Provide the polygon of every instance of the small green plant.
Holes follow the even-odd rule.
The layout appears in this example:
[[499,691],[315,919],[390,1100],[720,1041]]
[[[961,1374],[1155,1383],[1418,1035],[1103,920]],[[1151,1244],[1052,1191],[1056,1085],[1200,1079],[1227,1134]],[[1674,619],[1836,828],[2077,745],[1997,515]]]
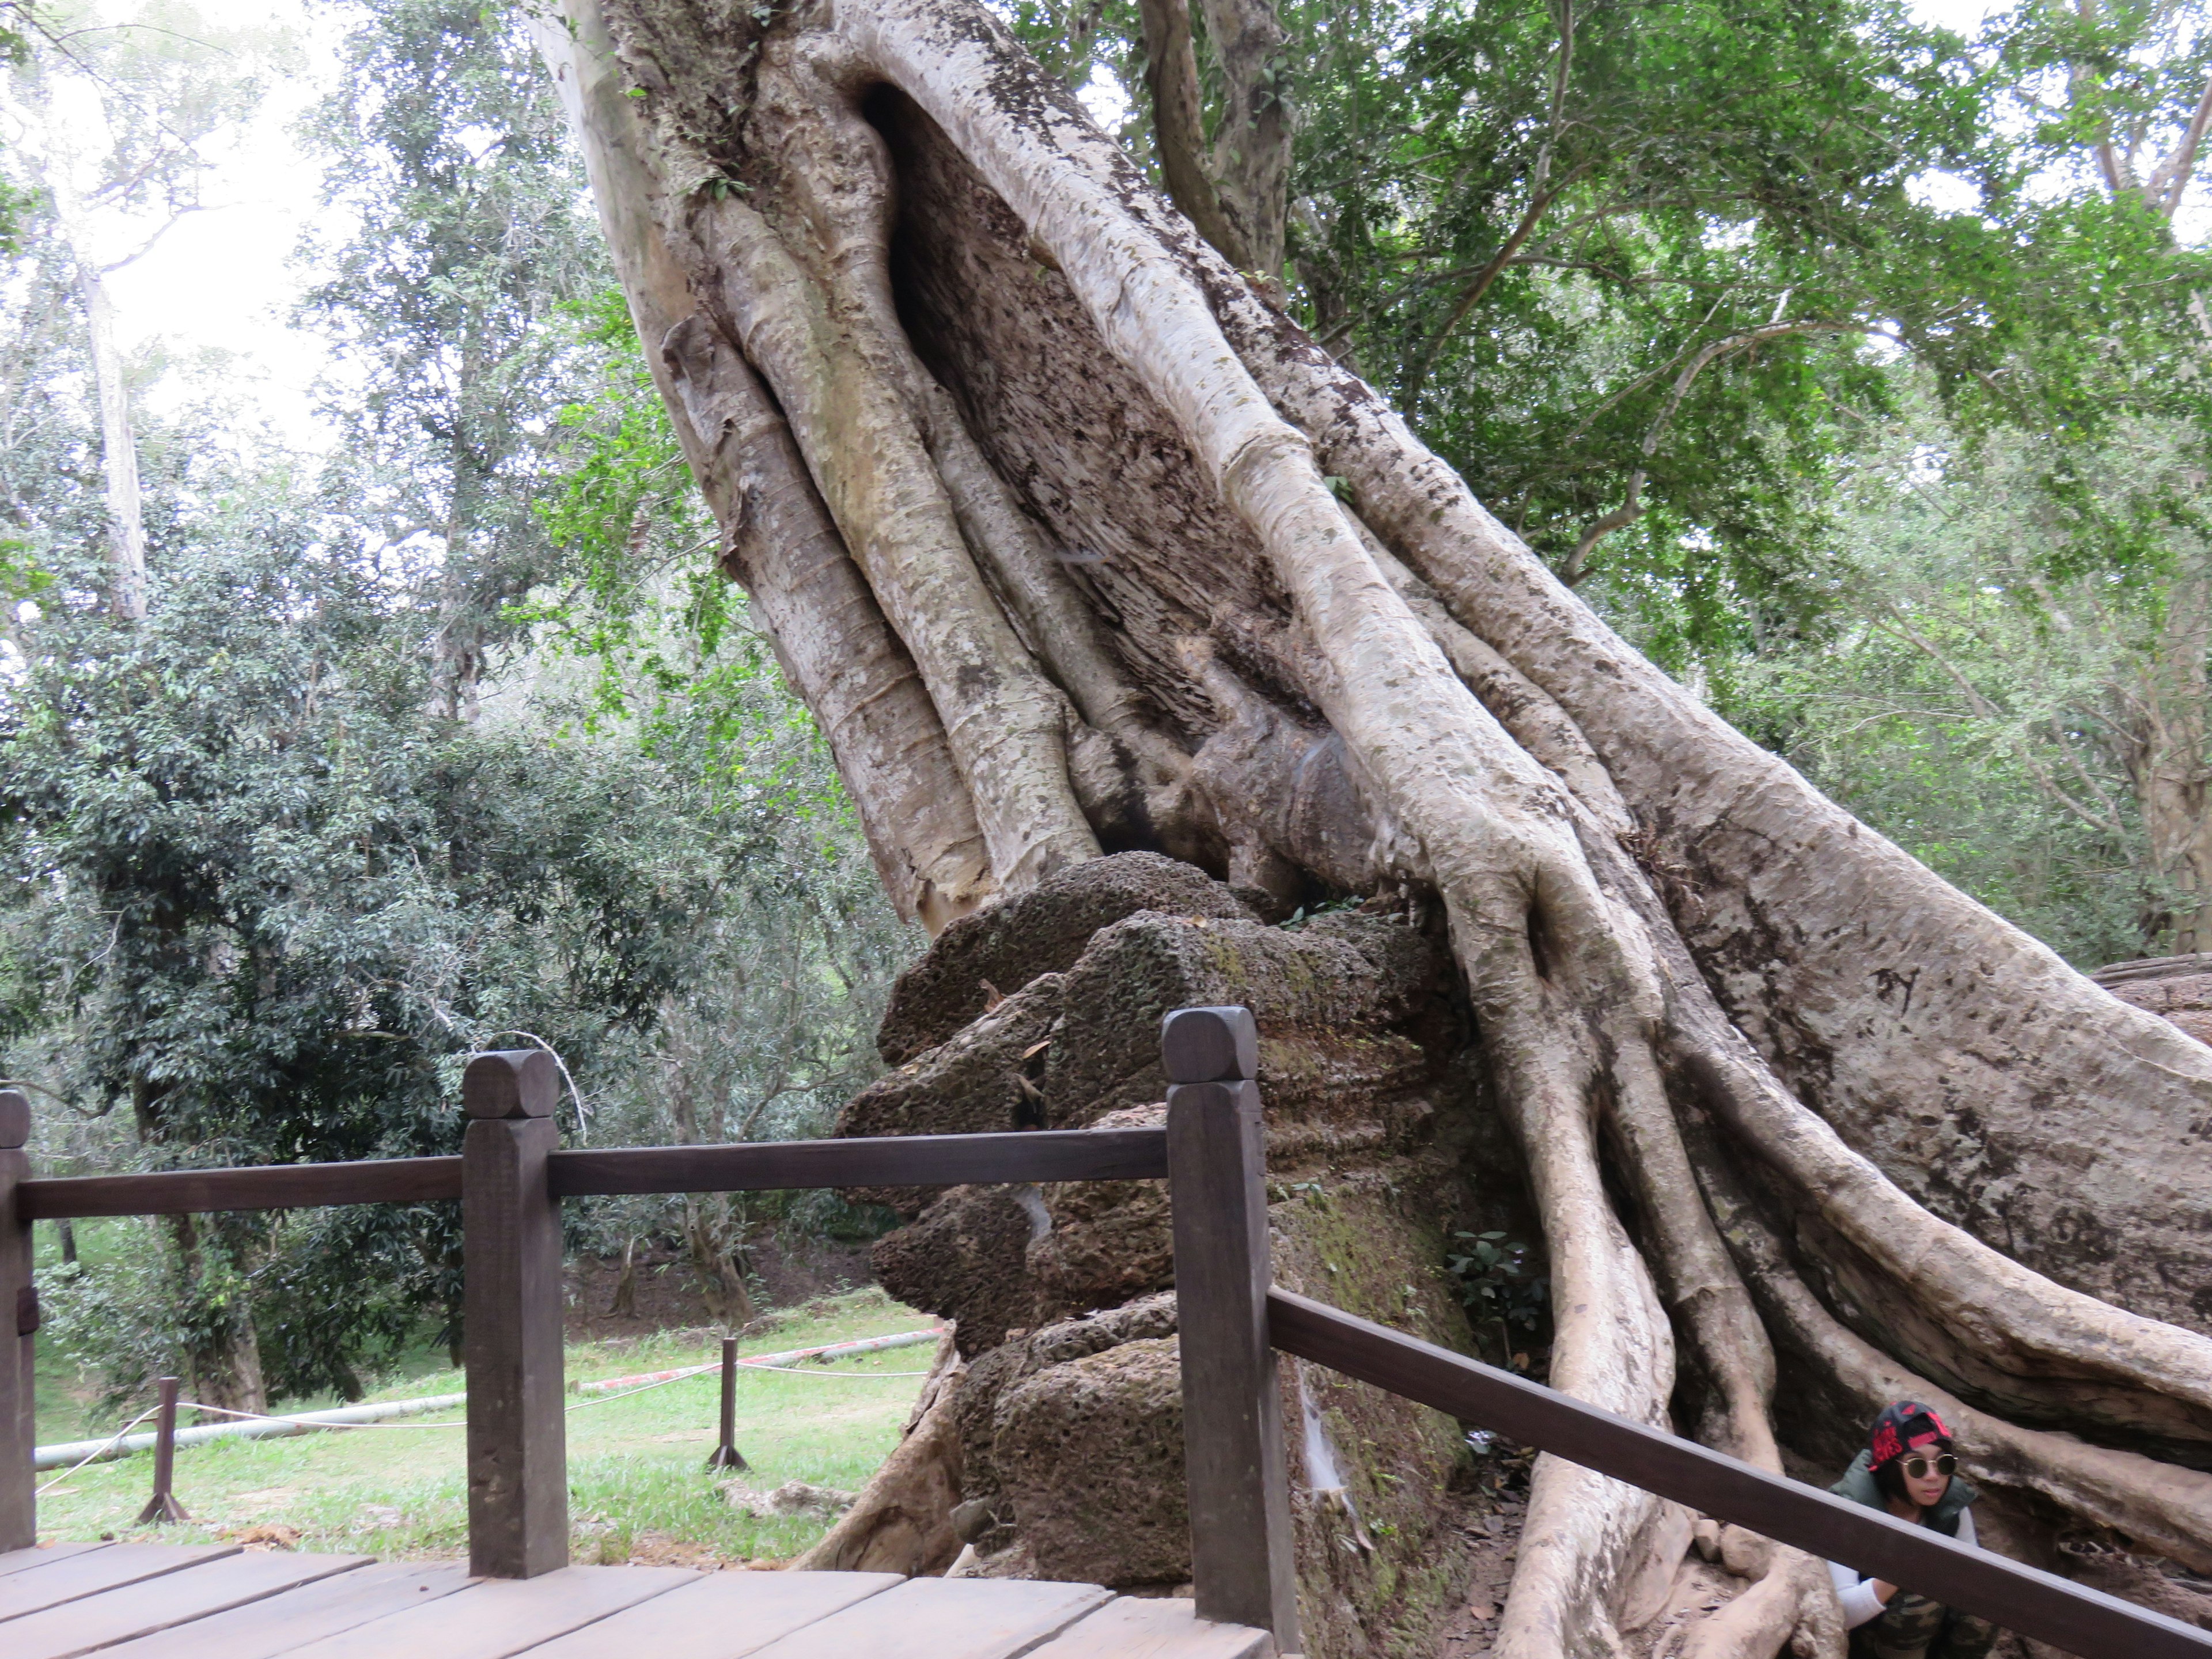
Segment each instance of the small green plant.
[[1319,902],[1310,906],[1300,906],[1291,915],[1279,925],[1283,929],[1295,931],[1300,928],[1307,922],[1322,915],[1358,909],[1365,901],[1358,896],[1352,895]]
[[1498,1231],[1453,1234],[1454,1241],[1466,1247],[1463,1253],[1448,1255],[1446,1265],[1477,1338],[1486,1348],[1495,1340],[1498,1361],[1516,1370],[1527,1370],[1528,1351],[1537,1347],[1548,1323],[1548,1283],[1545,1275],[1531,1267],[1532,1248]]

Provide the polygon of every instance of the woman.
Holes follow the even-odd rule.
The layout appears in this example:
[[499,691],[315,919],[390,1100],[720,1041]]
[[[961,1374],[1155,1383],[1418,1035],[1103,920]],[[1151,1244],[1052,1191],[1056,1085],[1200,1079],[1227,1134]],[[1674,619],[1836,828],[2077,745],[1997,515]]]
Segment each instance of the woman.
[[[1956,1477],[1952,1438],[1936,1412],[1915,1401],[1899,1401],[1885,1407],[1870,1432],[1869,1446],[1831,1490],[1836,1494],[1946,1534],[1969,1547],[1978,1542],[1970,1506],[1977,1495],[1973,1486]],[[1879,1579],[1865,1578],[1850,1566],[1831,1562],[1831,1572],[1850,1634],[1850,1659],[1984,1659],[1997,1633],[1988,1623]]]

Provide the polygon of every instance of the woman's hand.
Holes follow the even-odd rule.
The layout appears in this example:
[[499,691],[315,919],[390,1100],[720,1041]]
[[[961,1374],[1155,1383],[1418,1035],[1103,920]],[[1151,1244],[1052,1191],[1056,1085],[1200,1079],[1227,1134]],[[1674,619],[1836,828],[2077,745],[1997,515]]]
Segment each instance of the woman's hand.
[[1897,1592],[1897,1586],[1885,1581],[1876,1580],[1873,1583],[1873,1590],[1877,1601],[1886,1607]]

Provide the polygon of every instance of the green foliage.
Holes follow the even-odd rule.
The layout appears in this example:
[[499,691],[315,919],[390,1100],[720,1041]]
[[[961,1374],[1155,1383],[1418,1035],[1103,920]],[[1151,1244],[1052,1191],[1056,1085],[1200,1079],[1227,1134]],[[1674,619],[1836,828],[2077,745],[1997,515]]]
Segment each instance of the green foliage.
[[[34,22],[30,8],[21,0],[0,0],[0,64],[15,68],[29,61],[31,41],[25,31]],[[20,252],[20,216],[26,204],[24,192],[0,177],[0,257],[11,256]]]
[[1470,1329],[1486,1351],[1494,1351],[1497,1363],[1526,1370],[1528,1352],[1547,1346],[1550,1319],[1548,1276],[1534,1261],[1536,1253],[1527,1244],[1512,1241],[1502,1231],[1455,1232],[1452,1241],[1464,1249],[1446,1257],[1446,1267],[1456,1295],[1468,1310]]
[[2112,432],[2100,446],[2068,446],[2085,487],[2062,496],[2048,488],[2051,441],[1999,434],[1973,447],[1956,439],[1908,380],[1901,418],[1871,434],[1838,501],[1838,538],[1826,576],[1835,594],[1831,624],[1807,636],[1771,641],[1721,705],[1732,719],[1925,864],[2086,967],[2154,950],[2175,899],[2144,828],[2128,765],[2146,711],[2174,700],[2161,640],[2176,559],[2201,568],[2203,541],[2130,518],[2147,498],[2185,493],[2193,443],[2170,426],[2142,423]]

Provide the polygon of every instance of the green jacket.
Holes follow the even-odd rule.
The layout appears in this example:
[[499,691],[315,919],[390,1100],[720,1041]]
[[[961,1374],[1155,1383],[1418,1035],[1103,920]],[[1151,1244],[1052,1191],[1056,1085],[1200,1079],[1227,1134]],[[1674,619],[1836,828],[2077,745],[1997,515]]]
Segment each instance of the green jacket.
[[[1844,1474],[1830,1489],[1834,1494],[1887,1514],[1887,1501],[1871,1471],[1871,1451],[1862,1450]],[[1956,1537],[1960,1528],[1960,1516],[1978,1495],[1976,1488],[1960,1476],[1954,1475],[1942,1499],[1923,1517],[1923,1523],[1944,1535]]]

